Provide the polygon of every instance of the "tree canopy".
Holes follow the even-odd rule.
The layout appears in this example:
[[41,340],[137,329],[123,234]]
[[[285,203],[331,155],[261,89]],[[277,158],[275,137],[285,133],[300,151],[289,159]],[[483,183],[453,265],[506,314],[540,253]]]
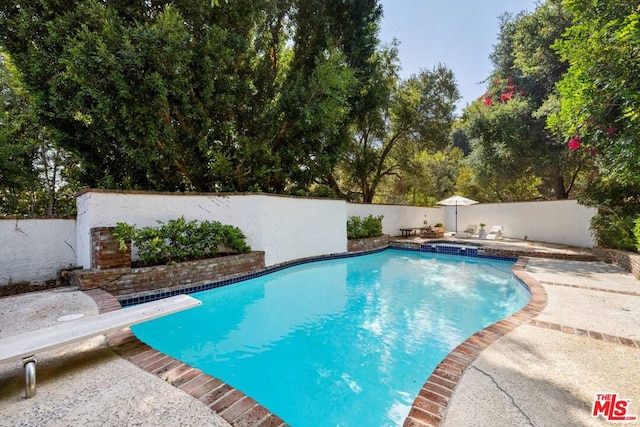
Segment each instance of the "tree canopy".
[[55,129],[60,146],[78,156],[82,163],[82,181],[89,186],[162,190],[238,190],[284,191],[287,186],[304,185],[333,166],[346,139],[348,126],[371,108],[368,89],[371,60],[378,42],[376,35],[381,10],[376,1],[330,0],[300,1],[291,0],[233,1],[214,8],[209,0],[134,2],[55,2],[30,0],[3,4],[0,10],[0,41],[24,75],[24,84],[34,96],[42,125]]
[[501,19],[501,30],[491,58],[494,65],[494,71],[488,80],[488,91],[465,111],[466,131],[471,139],[473,150],[469,160],[475,182],[486,189],[479,198],[505,201],[514,200],[529,200],[540,197],[544,198],[565,199],[574,191],[579,175],[590,161],[587,157],[567,150],[562,133],[546,126],[547,117],[557,109],[558,96],[556,85],[567,67],[551,46],[570,24],[571,17],[559,0],[549,0],[530,14],[521,13],[515,16],[503,15]]
[[383,9],[377,0],[212,0],[120,0],[71,2],[40,0],[0,2],[0,213],[72,213],[74,189],[86,187],[172,191],[255,191],[337,197],[355,201],[429,204],[457,192],[484,202],[578,197],[581,203],[600,208],[592,224],[600,244],[630,249],[638,242],[631,229],[640,211],[640,2],[636,0],[545,0],[532,12],[503,16],[491,58],[494,68],[486,80],[486,93],[455,117],[455,103],[459,96],[453,71],[442,64],[401,80],[396,44],[382,45],[377,36]]
[[553,46],[569,67],[558,84],[560,109],[548,118],[548,125],[561,131],[570,150],[590,154],[596,162],[597,171],[589,176],[589,185],[580,195],[581,203],[600,208],[592,224],[600,244],[632,250],[636,248],[637,237],[633,233],[633,223],[640,213],[640,2],[623,0],[565,0],[565,5],[573,17],[572,23],[565,34]]

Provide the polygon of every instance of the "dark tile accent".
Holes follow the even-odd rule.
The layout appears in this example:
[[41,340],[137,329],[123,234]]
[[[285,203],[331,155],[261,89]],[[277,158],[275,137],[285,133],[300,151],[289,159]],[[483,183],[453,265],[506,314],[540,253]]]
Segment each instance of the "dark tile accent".
[[333,254],[322,256],[305,258],[268,267],[261,271],[238,276],[196,286],[143,296],[120,300],[119,304],[123,307],[130,306],[153,301],[176,295],[194,293],[208,290],[233,284],[259,277],[289,268],[314,262],[327,260],[348,258],[371,254],[385,251],[389,247],[374,249],[376,250],[348,253]]

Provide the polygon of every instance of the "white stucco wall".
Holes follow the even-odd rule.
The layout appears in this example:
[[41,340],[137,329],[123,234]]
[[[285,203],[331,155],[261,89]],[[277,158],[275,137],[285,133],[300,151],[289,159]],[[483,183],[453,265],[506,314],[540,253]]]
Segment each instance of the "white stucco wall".
[[445,209],[438,207],[423,207],[392,205],[359,204],[347,203],[347,217],[353,216],[364,217],[371,215],[378,216],[383,214],[383,233],[393,236],[400,236],[400,228],[417,227],[421,227],[426,220],[429,225],[433,226],[438,223],[445,223]]
[[247,237],[247,243],[255,250],[265,251],[265,261],[268,266],[303,257],[346,251],[346,225],[344,202],[333,200],[318,200],[255,194],[227,195],[196,195],[174,194],[86,192],[78,197],[78,265],[90,268],[90,230],[95,227],[114,226],[119,222],[125,222],[140,227],[157,225],[157,221],[165,221],[183,216],[188,220],[202,220],[217,221],[239,227]]
[[9,218],[0,220],[0,286],[13,282],[54,280],[61,269],[74,266],[76,262],[76,247],[75,233],[76,223],[74,219],[24,219]]
[[96,227],[114,226],[120,221],[140,227],[149,226],[157,226],[159,221],[163,222],[183,216],[188,220],[201,220],[218,221],[241,228],[247,236],[247,242],[255,250],[262,250],[262,228],[258,220],[261,211],[259,195],[226,196],[208,195],[161,194],[145,193],[135,194],[127,193],[85,192],[77,198],[78,216],[77,238],[78,242],[78,264],[89,269],[91,262],[90,239],[90,229]]
[[[527,238],[529,240],[583,247],[593,247],[595,242],[589,228],[591,219],[598,211],[594,208],[588,208],[580,205],[574,200],[560,200],[556,201],[480,204],[458,207],[458,231],[463,230],[467,225],[485,223],[488,229],[494,225],[502,225],[504,229],[503,236],[521,239]],[[455,207],[446,207],[446,229],[453,231],[455,227]]]
[[268,196],[262,196],[261,203],[262,211],[260,216],[263,235],[263,250],[265,250],[265,264],[271,265],[306,257],[347,252],[345,201],[338,200],[326,200]]
[[[76,266],[90,267],[90,229],[94,227],[115,226],[117,222],[125,222],[139,226],[156,226],[158,221],[165,221],[182,216],[189,220],[215,220],[242,228],[252,249],[265,251],[265,260],[268,266],[311,256],[346,252],[346,220],[351,216],[383,215],[383,233],[398,236],[400,227],[420,227],[426,219],[430,226],[442,221],[449,232],[455,229],[455,207],[428,208],[407,206],[352,204],[337,200],[306,199],[256,194],[230,195],[205,195],[112,193],[100,191],[87,191],[77,198],[78,214],[76,219],[0,219],[0,285],[11,282],[53,280],[61,269]],[[458,207],[458,230],[469,224],[503,225],[506,237],[585,247],[591,247],[595,244],[589,229],[590,220],[597,210],[578,205],[576,201],[537,202],[485,204]]]

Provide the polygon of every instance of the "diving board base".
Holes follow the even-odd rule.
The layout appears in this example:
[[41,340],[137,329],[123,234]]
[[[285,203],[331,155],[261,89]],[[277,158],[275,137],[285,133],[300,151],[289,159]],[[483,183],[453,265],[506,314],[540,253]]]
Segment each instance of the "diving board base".
[[0,339],[0,363],[22,360],[25,372],[26,394],[27,399],[36,395],[36,363],[35,354],[85,340],[92,337],[105,334],[137,324],[201,305],[201,301],[187,295],[178,295],[167,298],[139,305],[129,308],[101,314],[82,319]]

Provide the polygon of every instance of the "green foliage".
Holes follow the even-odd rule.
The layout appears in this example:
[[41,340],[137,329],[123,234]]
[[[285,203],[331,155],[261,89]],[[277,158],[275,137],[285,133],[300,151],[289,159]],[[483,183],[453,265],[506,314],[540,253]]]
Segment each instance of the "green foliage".
[[220,2],[216,0],[133,2],[48,2],[40,0],[21,0],[0,3],[0,39],[24,76],[25,86],[34,98],[37,116],[51,131],[59,134],[60,149],[77,157],[84,186],[175,191],[259,191],[282,192],[311,185],[334,167],[348,138],[348,129],[380,102],[374,90],[378,23],[382,12],[377,0],[342,1],[324,0],[272,0]]
[[634,222],[640,211],[640,183],[628,185],[594,174],[589,183],[578,195],[578,201],[585,206],[598,208],[598,213],[593,217],[591,226],[596,240],[599,246],[615,248],[625,250],[634,250],[637,242],[634,235]]
[[347,221],[347,235],[348,239],[364,238],[369,237],[377,237],[382,235],[382,221],[383,215],[377,216],[370,215],[363,218],[355,216],[349,217]]
[[[592,160],[589,156],[567,150],[564,143],[564,137],[557,128],[547,128],[546,123],[548,116],[558,109],[556,85],[567,67],[550,45],[570,26],[571,16],[563,6],[560,0],[547,0],[529,14],[505,15],[501,16],[501,28],[497,43],[491,57],[495,67],[485,94],[464,111],[465,131],[472,140],[473,153],[468,164],[473,170],[480,186],[494,188],[488,199],[504,201],[530,199],[539,197],[561,199],[567,199],[574,192],[581,176]],[[519,182],[518,188],[506,189],[501,187]],[[535,188],[529,188],[535,181]]]
[[342,184],[339,194],[351,193],[364,203],[371,203],[380,191],[380,187],[388,177],[410,176],[411,172],[407,166],[416,155],[425,150],[436,151],[448,146],[448,138],[454,118],[455,103],[459,96],[453,73],[443,65],[439,65],[430,71],[423,71],[398,84],[396,74],[395,51],[390,51],[380,55],[385,57],[385,67],[380,70],[379,85],[384,86],[378,90],[386,99],[378,109],[370,112],[354,131],[352,140],[336,173],[340,175]]
[[636,250],[637,246],[637,241],[634,235],[628,231],[633,230],[634,222],[632,217],[619,217],[612,212],[602,211],[591,218],[591,228],[595,235],[598,246],[606,248],[613,248],[631,251]]
[[425,151],[421,151],[405,161],[398,177],[391,177],[380,187],[380,191],[375,200],[376,203],[406,204],[418,206],[433,206],[439,200],[447,197],[455,192],[455,187],[463,157],[463,152],[457,147],[449,147],[445,150],[432,153]]
[[[461,183],[466,187],[473,185],[479,186],[484,194],[478,201],[496,200],[504,202],[536,199],[540,194],[537,187],[540,183],[535,168],[539,153],[531,152],[537,143],[534,131],[535,125],[530,117],[531,109],[528,99],[516,94],[513,99],[488,105],[481,101],[474,102],[465,113],[467,131],[471,138],[472,152],[465,161],[473,176],[473,180]],[[480,196],[468,188],[458,187],[458,190],[472,197]],[[536,183],[532,188],[531,183]]]
[[186,221],[184,217],[170,220],[165,223],[160,222],[160,227],[144,227],[139,229],[126,223],[119,222],[112,233],[119,243],[121,250],[125,250],[128,242],[132,242],[139,251],[139,255],[142,265],[153,265],[171,263],[208,258],[216,256],[220,247],[228,251],[243,253],[249,252],[250,248],[246,243],[244,234],[239,228],[214,221]]
[[68,152],[58,147],[58,134],[42,124],[37,115],[35,100],[28,92],[24,86],[21,75],[6,52],[0,50],[0,214],[17,215],[54,215],[63,216],[75,214],[75,199],[74,194],[78,189],[76,175],[78,171],[77,160]]
[[558,85],[560,108],[546,120],[549,128],[561,131],[571,149],[586,156],[592,156],[598,171],[592,176],[579,198],[582,203],[599,208],[599,212],[592,224],[596,239],[600,245],[629,250],[635,248],[633,229],[634,221],[640,209],[640,146],[637,139],[640,134],[640,58],[640,10],[637,2],[624,0],[566,0],[564,4],[573,16],[572,24],[563,37],[552,45],[569,67]]
[[573,25],[569,28],[565,36],[554,45],[561,57],[568,63],[569,67],[558,87],[561,95],[561,111],[549,118],[549,126],[559,126],[567,139],[580,136],[581,149],[598,152],[597,162],[602,175],[623,183],[632,183],[640,181],[640,149],[637,143],[637,137],[640,133],[640,81],[640,60],[638,53],[640,46],[640,10],[634,2],[619,0],[597,0],[593,1],[574,0],[564,2],[574,16]]

